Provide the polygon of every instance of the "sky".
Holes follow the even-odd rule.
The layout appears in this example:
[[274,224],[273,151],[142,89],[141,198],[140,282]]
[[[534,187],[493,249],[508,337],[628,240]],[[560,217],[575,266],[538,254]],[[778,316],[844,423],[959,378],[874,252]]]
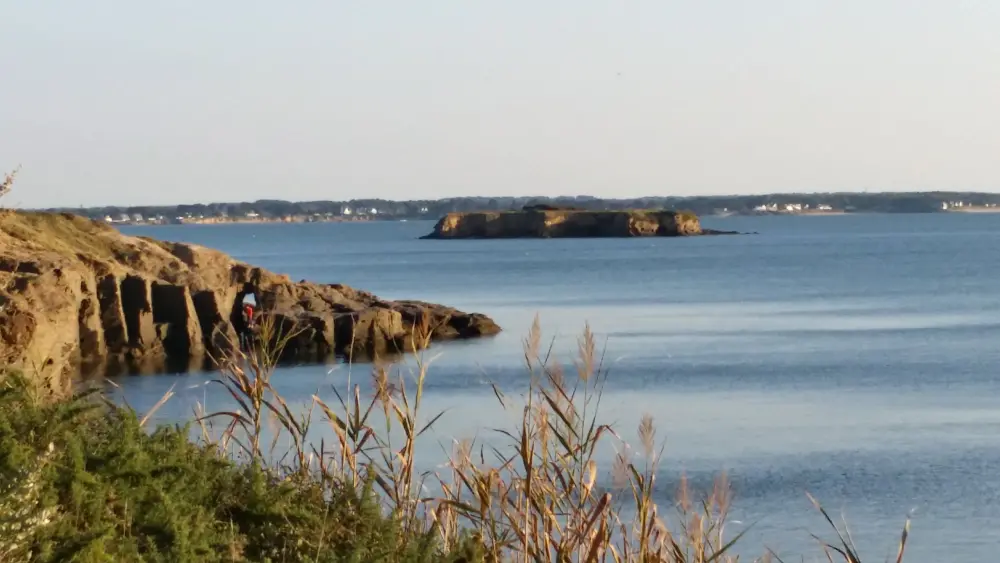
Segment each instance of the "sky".
[[366,197],[406,199],[480,195],[586,195],[616,197],[830,191],[1000,190],[1000,2],[993,0],[769,0],[764,2],[707,0],[526,0],[206,1],[0,0],[0,172],[21,166],[15,189],[4,204],[25,207],[170,204],[270,199],[339,200]]

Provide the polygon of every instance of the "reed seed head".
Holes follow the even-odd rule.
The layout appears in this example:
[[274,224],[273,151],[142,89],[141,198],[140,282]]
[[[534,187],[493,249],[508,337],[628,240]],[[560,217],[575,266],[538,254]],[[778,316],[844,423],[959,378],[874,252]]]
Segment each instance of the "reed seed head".
[[638,431],[638,435],[643,448],[644,454],[648,460],[652,458],[655,445],[654,443],[655,435],[655,428],[653,424],[653,417],[649,414],[644,414],[641,419]]

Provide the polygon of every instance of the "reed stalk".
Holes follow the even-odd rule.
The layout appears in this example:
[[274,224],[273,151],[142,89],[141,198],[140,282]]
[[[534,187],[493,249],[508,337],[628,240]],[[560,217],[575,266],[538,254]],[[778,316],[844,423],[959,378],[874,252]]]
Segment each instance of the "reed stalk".
[[[233,444],[238,455],[276,474],[316,479],[331,486],[360,488],[374,483],[387,516],[400,525],[413,542],[434,537],[446,551],[473,541],[483,561],[560,562],[594,562],[731,563],[738,560],[732,549],[748,530],[729,538],[725,531],[732,493],[724,473],[707,496],[694,501],[684,478],[674,504],[679,524],[671,530],[656,499],[663,447],[657,444],[655,420],[644,414],[635,432],[639,448],[634,450],[613,427],[600,421],[599,410],[608,373],[589,325],[579,339],[572,375],[551,358],[551,345],[543,355],[541,328],[537,317],[522,347],[530,382],[519,401],[492,385],[499,406],[519,414],[515,428],[495,430],[500,444],[489,446],[465,439],[454,443],[443,470],[417,473],[416,442],[439,422],[444,412],[423,413],[423,399],[429,364],[420,353],[429,343],[431,327],[419,322],[408,340],[416,365],[412,378],[391,375],[391,366],[376,360],[372,368],[370,388],[363,391],[360,383],[350,383],[344,391],[333,388],[334,401],[325,401],[315,393],[304,413],[295,413],[269,383],[286,338],[268,332],[271,347],[223,361],[221,383],[239,408],[199,417],[202,423],[216,417],[229,421],[216,443],[224,450]],[[840,539],[838,545],[821,543],[828,557],[840,556],[848,563],[861,563],[852,544],[834,525]],[[333,442],[310,440],[309,433],[314,411],[333,434]],[[617,452],[607,475],[601,479],[597,451],[606,442]],[[261,445],[265,418],[274,421],[272,449],[266,453]],[[272,455],[280,434],[289,437],[290,447],[282,456]],[[907,521],[896,562],[901,563],[909,529]],[[756,560],[780,560],[771,552]],[[429,482],[440,490],[435,494],[426,493]],[[833,525],[825,511],[816,503],[821,514]]]

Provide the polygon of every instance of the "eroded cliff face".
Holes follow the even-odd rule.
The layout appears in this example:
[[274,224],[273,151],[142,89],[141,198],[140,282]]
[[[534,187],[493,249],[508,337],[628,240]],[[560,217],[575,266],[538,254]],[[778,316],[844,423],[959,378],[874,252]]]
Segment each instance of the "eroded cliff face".
[[451,213],[442,218],[435,227],[434,231],[423,238],[527,238],[675,236],[689,236],[702,234],[700,222],[694,214],[669,211],[649,211],[639,210],[615,211],[535,210],[530,211]]
[[287,277],[236,261],[221,252],[195,245],[163,242],[141,237],[129,237],[104,224],[68,214],[4,212],[0,217],[0,365],[24,368],[31,373],[53,373],[63,376],[106,371],[151,372],[200,368],[236,344],[242,297],[252,290],[260,300],[260,309],[273,316],[278,327],[298,333],[286,346],[283,359],[311,362],[342,355],[361,360],[404,353],[425,343],[413,337],[415,326],[430,332],[430,341],[488,336],[501,330],[489,317],[418,301],[389,302],[369,293],[341,285],[294,282]]

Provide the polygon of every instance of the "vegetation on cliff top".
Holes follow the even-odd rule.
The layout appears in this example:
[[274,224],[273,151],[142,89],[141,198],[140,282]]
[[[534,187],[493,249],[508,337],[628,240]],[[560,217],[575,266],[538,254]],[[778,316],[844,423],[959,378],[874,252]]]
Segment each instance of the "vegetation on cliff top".
[[30,242],[39,248],[50,249],[69,256],[84,255],[99,259],[113,261],[118,259],[113,237],[120,234],[113,227],[99,223],[85,217],[67,213],[63,214],[56,214],[45,212],[18,212],[10,214],[2,228],[16,239]]
[[687,210],[678,210],[663,208],[634,208],[612,209],[590,209],[568,208],[554,208],[550,209],[529,207],[525,209],[493,210],[478,210],[455,212],[452,213],[463,214],[494,213],[512,215],[512,214],[535,213],[550,213],[554,214],[565,213],[618,213],[622,212],[631,213],[674,213],[683,218],[689,218],[698,219],[697,213]]

